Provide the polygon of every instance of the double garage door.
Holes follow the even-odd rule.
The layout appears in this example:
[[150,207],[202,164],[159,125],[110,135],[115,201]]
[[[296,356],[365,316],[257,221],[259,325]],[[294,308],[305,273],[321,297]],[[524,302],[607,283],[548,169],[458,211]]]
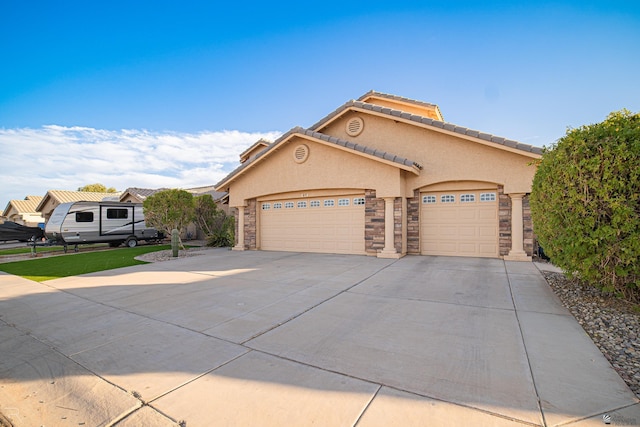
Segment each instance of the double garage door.
[[[265,250],[353,254],[365,254],[364,237],[365,220],[364,207],[365,199],[363,194],[345,194],[337,196],[274,199],[258,203],[259,222],[259,248]],[[468,190],[464,191],[437,191],[420,193],[420,246],[422,255],[436,255],[482,257],[499,257],[498,234],[499,230],[497,190]]]
[[272,250],[327,253],[358,254],[365,254],[364,239],[364,209],[365,201],[364,194],[346,194],[334,196],[272,200],[259,202],[259,247],[264,250]]
[[421,246],[421,254],[426,255],[438,255],[484,257],[498,257],[499,253],[498,235],[499,231],[498,210],[498,200],[496,190],[469,190],[467,191],[449,191],[427,192],[421,194],[420,230]]

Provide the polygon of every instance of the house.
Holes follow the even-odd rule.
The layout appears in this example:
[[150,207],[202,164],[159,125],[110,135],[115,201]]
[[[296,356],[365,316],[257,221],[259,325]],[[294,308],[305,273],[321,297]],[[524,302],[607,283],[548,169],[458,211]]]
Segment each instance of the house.
[[43,197],[41,196],[28,196],[23,200],[10,200],[2,214],[5,220],[14,222],[18,224],[30,227],[36,227],[44,223],[45,221],[42,215],[36,209]]
[[371,91],[356,100],[350,100],[309,128],[295,127],[272,143],[251,149],[250,154],[242,164],[216,185],[216,190],[229,193],[229,207],[237,209],[235,250],[273,250],[357,254],[394,258],[410,254],[484,257],[529,261],[533,250],[533,233],[528,199],[535,170],[534,161],[541,157],[542,149],[446,122],[437,105],[397,96]]
[[99,201],[108,200],[119,201],[120,193],[87,192],[62,190],[49,190],[38,204],[36,210],[41,213],[45,220],[47,221],[57,206],[62,203],[81,201]]

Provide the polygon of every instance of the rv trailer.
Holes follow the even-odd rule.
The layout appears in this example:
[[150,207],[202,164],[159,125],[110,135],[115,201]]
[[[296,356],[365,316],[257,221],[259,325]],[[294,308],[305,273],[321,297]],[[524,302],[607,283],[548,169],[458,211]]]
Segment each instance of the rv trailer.
[[142,204],[126,202],[93,202],[81,201],[79,202],[63,203],[56,207],[45,226],[45,235],[49,239],[65,246],[70,244],[107,243],[114,247],[123,243],[130,247],[136,247],[139,241],[159,241],[164,238],[164,234],[154,228],[146,227]]

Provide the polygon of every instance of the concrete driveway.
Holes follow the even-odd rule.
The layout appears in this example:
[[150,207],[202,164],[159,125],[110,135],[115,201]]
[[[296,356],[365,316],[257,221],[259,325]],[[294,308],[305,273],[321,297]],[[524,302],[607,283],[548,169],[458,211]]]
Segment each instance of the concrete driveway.
[[103,426],[168,426],[183,422],[189,427],[224,425],[431,426],[604,425],[603,415],[610,414],[612,425],[640,425],[640,403],[572,317],[559,303],[534,264],[488,259],[409,256],[396,261],[359,256],[264,252],[234,252],[218,249],[194,257],[39,283],[0,273],[0,412],[17,426]]

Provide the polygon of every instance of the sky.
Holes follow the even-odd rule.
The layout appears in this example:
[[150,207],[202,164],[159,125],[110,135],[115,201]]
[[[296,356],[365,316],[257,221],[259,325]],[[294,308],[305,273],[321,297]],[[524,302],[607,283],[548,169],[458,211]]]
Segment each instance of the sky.
[[239,154],[260,138],[273,140],[295,126],[309,127],[348,101],[372,90],[437,104],[448,122],[541,147],[553,144],[567,129],[602,121],[610,112],[624,109],[640,112],[640,1],[412,1],[377,1],[235,2],[143,0],[47,1],[0,0],[0,210],[12,199],[23,199],[28,195],[45,195],[48,190],[72,190],[95,182],[122,191],[129,187],[156,188],[189,188],[216,184],[239,164]]

